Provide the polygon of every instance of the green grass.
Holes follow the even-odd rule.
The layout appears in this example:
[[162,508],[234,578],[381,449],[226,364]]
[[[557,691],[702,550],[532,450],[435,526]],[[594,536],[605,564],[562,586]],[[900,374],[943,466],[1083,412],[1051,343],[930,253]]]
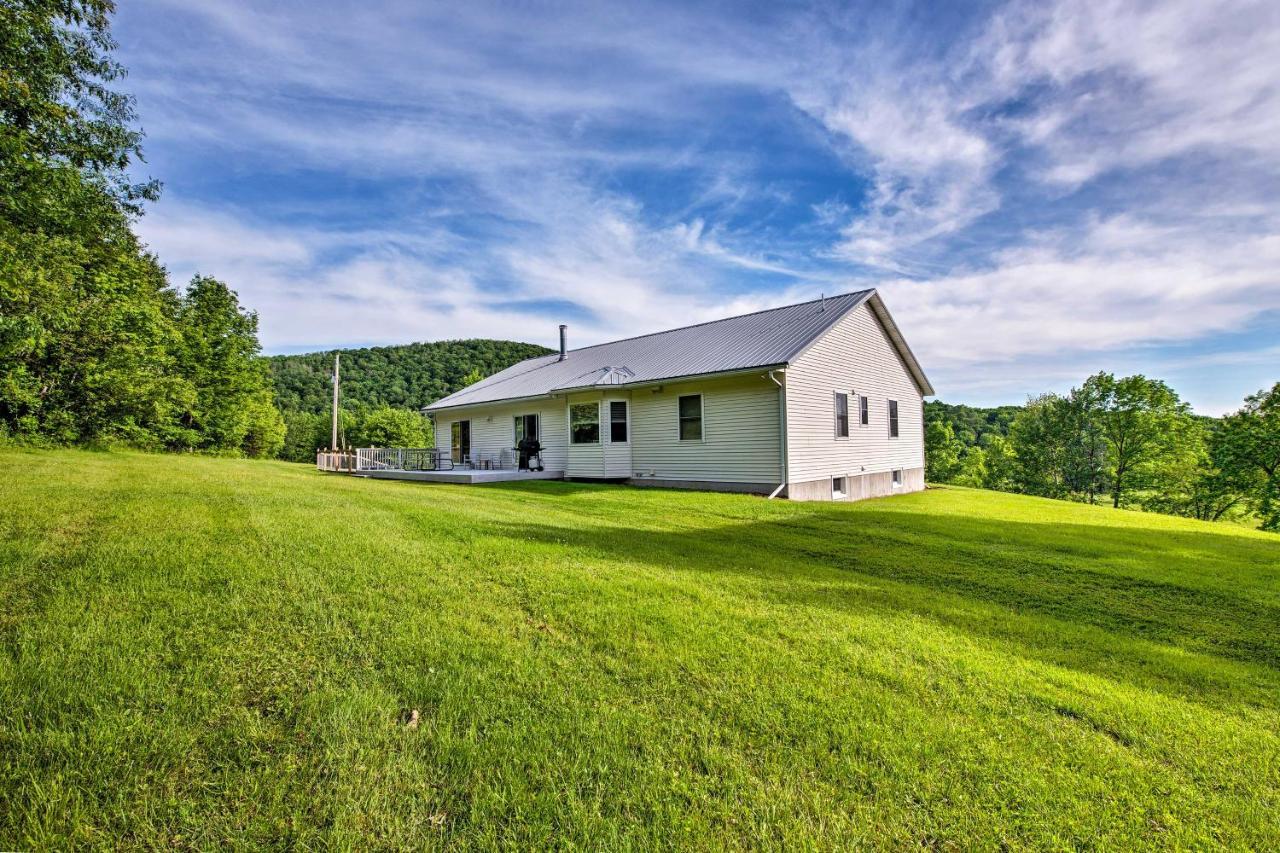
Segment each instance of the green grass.
[[[1280,838],[1280,538],[1233,527],[954,488],[851,505],[788,504],[747,497],[552,483],[463,487],[358,480],[278,463],[122,454],[1,451],[0,512],[0,849],[87,846],[580,847],[1168,847],[1223,845],[1276,849]],[[422,715],[414,730],[400,723],[410,708]]]

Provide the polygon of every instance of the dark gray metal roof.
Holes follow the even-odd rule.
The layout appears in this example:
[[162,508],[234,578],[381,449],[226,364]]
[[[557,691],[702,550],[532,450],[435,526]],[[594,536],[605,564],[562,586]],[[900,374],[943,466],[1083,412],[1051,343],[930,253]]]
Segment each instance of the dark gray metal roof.
[[[865,290],[636,337],[570,350],[562,362],[558,353],[527,359],[425,407],[424,411],[526,398],[602,386],[626,386],[679,378],[787,364],[849,311],[873,297],[879,303],[875,290]],[[933,393],[899,336],[892,336],[925,393]]]

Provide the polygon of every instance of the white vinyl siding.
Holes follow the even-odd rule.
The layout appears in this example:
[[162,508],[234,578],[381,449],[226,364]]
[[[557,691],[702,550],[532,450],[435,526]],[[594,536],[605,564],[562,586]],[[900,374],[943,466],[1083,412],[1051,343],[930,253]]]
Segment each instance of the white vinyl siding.
[[493,457],[502,450],[515,450],[514,420],[517,415],[538,414],[544,466],[549,471],[561,471],[565,469],[567,452],[567,431],[563,398],[460,408],[436,413],[435,420],[436,447],[447,454],[449,450],[452,421],[471,420],[471,446],[473,453],[478,452]]
[[[923,467],[922,395],[870,307],[863,304],[844,317],[793,362],[786,372],[788,479],[791,483]],[[857,398],[869,398],[869,426],[850,430],[848,440],[834,438],[832,426],[832,389],[856,389]],[[889,439],[887,400],[898,402],[899,439]]]
[[[637,389],[631,393],[631,445],[633,474],[639,478],[761,484],[781,482],[779,388],[761,373],[727,379],[674,383],[658,389]],[[702,440],[680,440],[679,397],[701,394]]]

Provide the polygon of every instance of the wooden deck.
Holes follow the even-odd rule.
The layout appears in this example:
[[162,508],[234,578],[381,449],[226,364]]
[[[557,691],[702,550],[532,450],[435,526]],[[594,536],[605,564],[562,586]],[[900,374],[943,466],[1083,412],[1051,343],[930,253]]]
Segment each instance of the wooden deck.
[[529,480],[559,480],[564,478],[564,471],[545,471],[537,472],[514,470],[487,470],[456,469],[443,471],[417,471],[393,470],[354,471],[352,475],[380,479],[407,480],[414,481],[463,484],[475,484]]

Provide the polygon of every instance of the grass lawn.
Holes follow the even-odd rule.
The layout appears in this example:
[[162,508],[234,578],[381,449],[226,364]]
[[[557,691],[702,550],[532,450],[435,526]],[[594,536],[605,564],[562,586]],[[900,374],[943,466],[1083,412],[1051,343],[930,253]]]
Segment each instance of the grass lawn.
[[849,505],[792,504],[749,497],[542,482],[473,487],[366,481],[278,463],[142,455],[5,451],[0,465],[0,849],[91,846],[586,847],[1094,847],[1280,847],[1280,537],[1232,527],[955,488]]

